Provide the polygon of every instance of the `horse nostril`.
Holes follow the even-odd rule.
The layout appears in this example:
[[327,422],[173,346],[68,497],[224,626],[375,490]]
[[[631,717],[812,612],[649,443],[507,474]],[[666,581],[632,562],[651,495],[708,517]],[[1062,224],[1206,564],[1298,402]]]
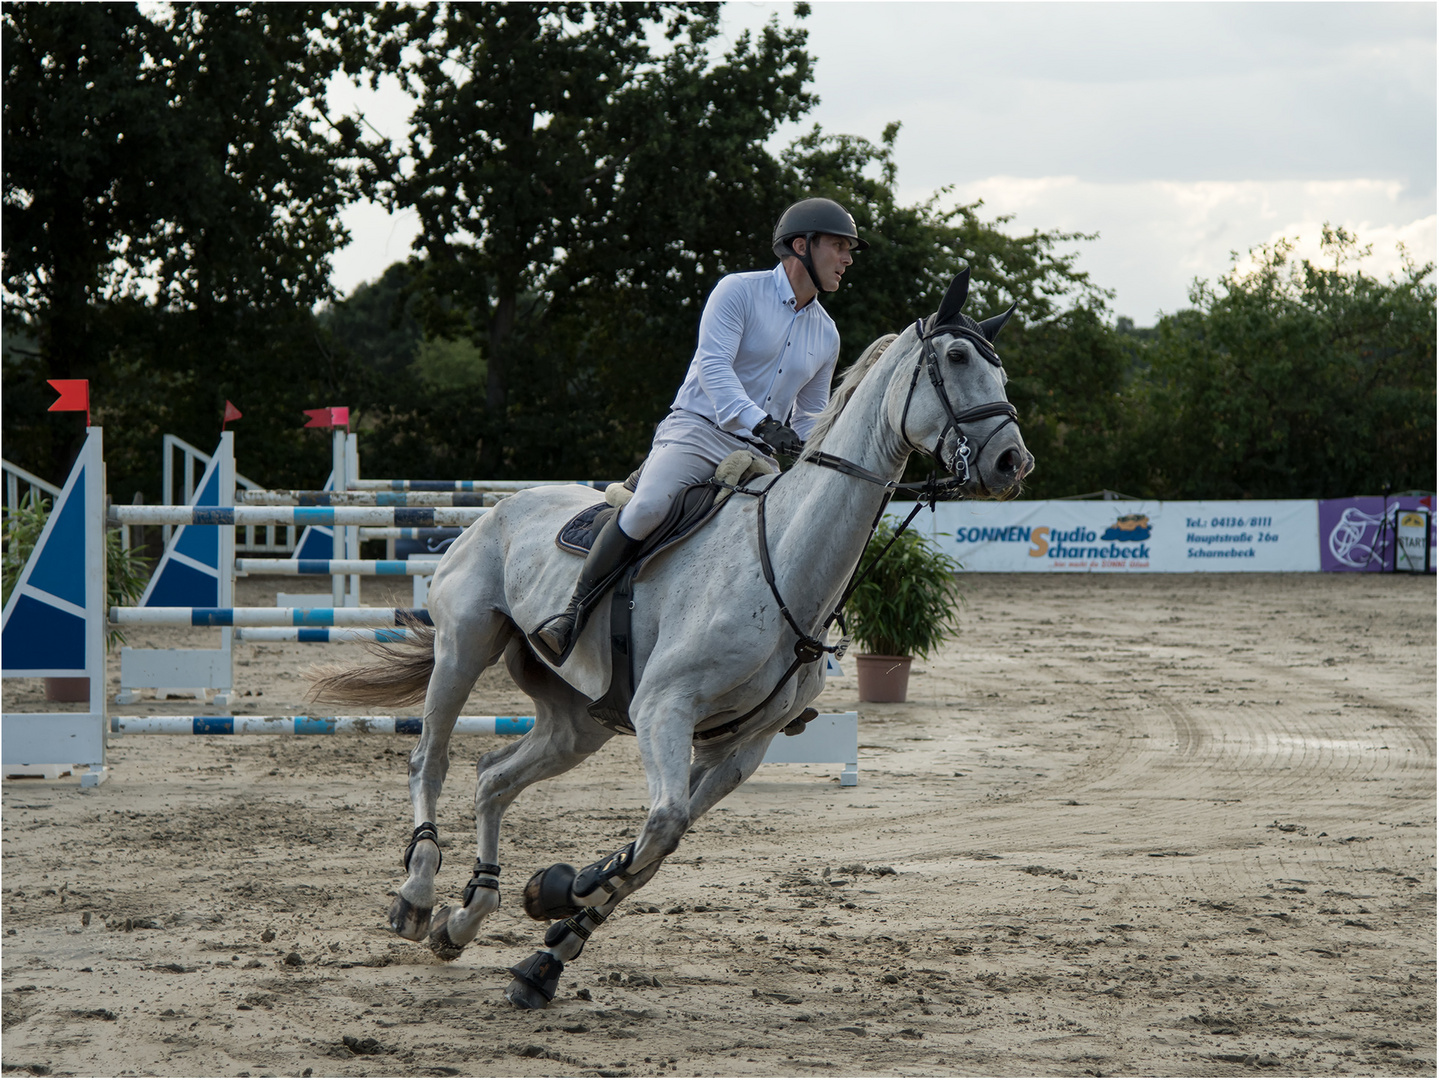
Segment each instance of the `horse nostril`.
[[1021,463],[1021,457],[1015,448],[1009,448],[1002,452],[996,463],[998,470],[1003,474],[1013,474],[1019,470]]

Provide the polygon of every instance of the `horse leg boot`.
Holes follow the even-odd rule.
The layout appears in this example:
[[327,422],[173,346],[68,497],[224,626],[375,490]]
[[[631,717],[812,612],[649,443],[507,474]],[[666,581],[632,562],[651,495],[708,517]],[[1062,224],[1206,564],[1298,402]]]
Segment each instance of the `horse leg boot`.
[[573,913],[551,924],[544,937],[544,948],[510,969],[514,979],[505,992],[506,999],[520,1009],[544,1009],[553,998],[565,965],[579,956],[591,936],[625,898],[646,883],[660,868],[663,860],[652,863],[635,873],[607,900],[602,903],[582,908],[572,908]]
[[529,636],[529,640],[551,663],[560,664],[567,658],[577,634],[581,606],[589,599],[599,585],[626,565],[638,550],[643,541],[629,536],[621,529],[617,513],[603,527],[594,542],[581,570],[575,590],[565,611],[545,621]]

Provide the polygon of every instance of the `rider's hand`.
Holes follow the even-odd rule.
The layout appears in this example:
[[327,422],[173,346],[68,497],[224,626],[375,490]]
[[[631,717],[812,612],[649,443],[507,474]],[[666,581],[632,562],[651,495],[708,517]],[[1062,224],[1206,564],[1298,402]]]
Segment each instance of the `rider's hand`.
[[799,455],[804,448],[804,444],[795,431],[787,425],[771,417],[767,417],[755,426],[752,433],[778,453],[793,457]]

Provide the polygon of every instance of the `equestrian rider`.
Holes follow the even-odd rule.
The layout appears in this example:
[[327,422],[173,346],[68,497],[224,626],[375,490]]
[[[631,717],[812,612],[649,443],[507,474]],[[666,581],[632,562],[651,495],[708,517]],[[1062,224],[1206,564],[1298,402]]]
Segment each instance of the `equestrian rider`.
[[839,350],[839,335],[832,319],[816,299],[820,292],[836,292],[854,251],[865,250],[852,217],[839,203],[819,197],[799,201],[784,211],[773,233],[773,251],[782,261],[771,270],[735,273],[721,279],[706,302],[699,325],[698,347],[667,417],[658,426],[632,500],[599,531],[581,571],[567,611],[544,622],[530,637],[556,663],[567,657],[579,607],[599,583],[629,562],[687,486],[712,479],[719,463],[736,450],[749,450],[774,463],[773,453],[797,456],[827,400]]

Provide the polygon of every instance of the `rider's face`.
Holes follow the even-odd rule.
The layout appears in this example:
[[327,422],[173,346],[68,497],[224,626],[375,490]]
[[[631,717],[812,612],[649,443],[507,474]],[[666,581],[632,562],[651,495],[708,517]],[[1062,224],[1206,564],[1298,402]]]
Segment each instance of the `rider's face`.
[[852,263],[851,245],[852,241],[847,238],[829,234],[821,234],[815,238],[811,257],[817,279],[826,292],[833,292],[838,289],[844,272]]

